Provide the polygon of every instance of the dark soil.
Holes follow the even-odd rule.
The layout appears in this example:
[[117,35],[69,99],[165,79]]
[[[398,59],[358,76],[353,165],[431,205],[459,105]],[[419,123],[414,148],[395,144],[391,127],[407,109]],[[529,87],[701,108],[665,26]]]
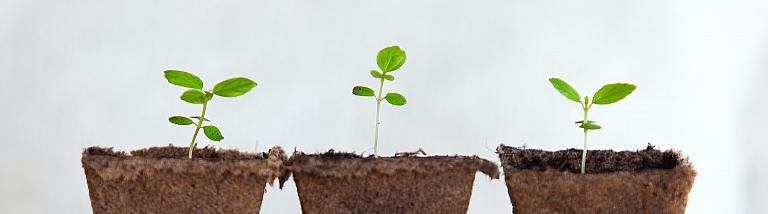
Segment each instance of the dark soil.
[[[329,151],[323,153],[317,154],[305,154],[301,153],[301,155],[326,159],[347,159],[358,158],[362,158],[362,156],[354,153],[344,152],[337,152],[333,150],[329,150]],[[367,157],[370,158],[375,158],[375,156],[371,155]]]
[[364,157],[354,154],[329,151],[321,154],[308,155],[297,153],[291,158],[289,166],[296,182],[303,213],[311,214],[316,213],[466,213],[476,172],[480,171],[493,178],[499,177],[498,165],[477,157],[453,156],[414,157]]
[[134,151],[129,156],[124,152],[115,152],[110,148],[93,147],[85,149],[82,159],[94,213],[258,213],[260,208],[265,185],[283,174],[284,168],[282,162],[286,156],[278,147],[267,153],[244,153],[233,150],[219,150],[211,148],[195,149],[193,160],[187,159],[187,148],[167,146],[169,147],[156,147]]
[[[591,174],[598,173],[607,173],[621,171],[637,171],[649,169],[672,169],[686,162],[679,153],[671,150],[665,151],[656,150],[650,143],[645,150],[635,151],[624,151],[618,152],[611,150],[588,150],[587,157],[586,172]],[[504,162],[503,165],[522,170],[536,170],[543,171],[549,169],[560,171],[567,171],[575,173],[580,173],[582,150],[576,149],[571,149],[552,152],[534,149],[524,149],[512,147],[500,146],[498,152]]]
[[688,161],[679,152],[658,150],[649,145],[646,149],[634,152],[625,151],[621,152],[606,150],[588,150],[587,175],[580,175],[581,150],[573,149],[552,152],[539,150],[509,147],[502,145],[497,149],[504,169],[505,179],[512,204],[515,213],[684,213],[687,202],[687,196],[693,184],[696,172]]
[[[220,160],[244,160],[263,159],[269,154],[265,153],[254,153],[240,152],[236,150],[216,149],[212,147],[206,147],[202,148],[196,148],[193,152],[193,159]],[[154,147],[137,150],[130,152],[131,156],[154,158],[169,158],[188,159],[188,148],[182,147],[167,146],[165,147]],[[114,152],[112,148],[90,147],[85,149],[85,153],[93,155],[98,155],[120,157],[127,157],[128,155],[124,152]]]

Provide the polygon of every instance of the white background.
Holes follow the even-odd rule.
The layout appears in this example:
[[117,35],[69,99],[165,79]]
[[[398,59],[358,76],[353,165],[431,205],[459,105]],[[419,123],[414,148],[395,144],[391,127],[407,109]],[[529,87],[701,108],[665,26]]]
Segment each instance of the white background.
[[[288,1],[166,1],[144,0],[120,1],[87,0],[67,1],[0,0],[0,133],[4,149],[0,154],[0,213],[90,213],[88,191],[79,158],[83,148],[94,145],[126,150],[171,144],[187,145],[192,129],[168,124],[167,116],[197,114],[200,108],[177,99],[184,89],[167,84],[162,75],[164,69],[181,69],[196,73],[210,86],[232,76],[247,76],[260,84],[244,97],[230,99],[215,97],[207,113],[227,138],[215,146],[261,152],[276,144],[313,153],[329,149],[371,152],[375,105],[372,100],[350,95],[352,85],[375,85],[367,71],[376,68],[375,55],[380,48],[398,44],[409,54],[404,67],[394,73],[397,79],[386,83],[385,90],[401,92],[410,100],[405,107],[383,106],[380,144],[384,154],[423,148],[430,154],[475,154],[497,162],[493,149],[500,143],[552,150],[580,147],[581,132],[572,123],[581,117],[579,106],[558,94],[547,82],[547,77],[562,77],[587,96],[607,82],[633,82],[639,87],[629,98],[611,106],[597,106],[589,114],[605,128],[590,134],[590,149],[637,150],[650,142],[662,149],[676,148],[689,156],[699,173],[689,199],[688,213],[758,213],[765,208],[768,175],[764,156],[767,122],[765,91],[768,30],[768,4],[759,1],[707,0],[471,1]],[[510,213],[512,208],[503,182],[478,175],[468,213]],[[300,213],[300,207],[293,182],[283,190],[268,186],[262,207],[263,213]]]

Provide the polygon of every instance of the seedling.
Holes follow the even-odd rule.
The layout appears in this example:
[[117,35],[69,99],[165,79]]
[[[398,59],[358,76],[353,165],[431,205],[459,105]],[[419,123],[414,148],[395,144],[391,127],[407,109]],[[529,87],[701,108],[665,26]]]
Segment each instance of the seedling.
[[374,137],[374,154],[378,155],[378,137],[380,122],[381,101],[385,100],[392,105],[399,106],[405,105],[407,101],[403,95],[391,92],[382,97],[383,91],[383,87],[385,80],[390,81],[394,81],[395,77],[389,73],[400,68],[404,63],[406,59],[406,53],[397,46],[390,46],[379,51],[376,59],[377,64],[381,71],[373,70],[370,71],[370,75],[374,78],[379,79],[380,85],[379,84],[378,96],[373,89],[363,86],[354,86],[351,93],[358,96],[373,97],[376,102],[376,117]]
[[579,125],[579,128],[582,128],[584,132],[584,143],[582,152],[581,169],[581,175],[585,174],[587,149],[587,134],[589,130],[596,130],[602,127],[594,121],[588,120],[588,112],[593,104],[604,105],[611,104],[623,99],[630,94],[636,89],[635,85],[627,83],[614,83],[605,85],[594,94],[591,103],[588,96],[585,96],[582,101],[579,94],[576,90],[563,80],[556,78],[550,78],[549,80],[558,92],[570,100],[580,103],[584,113],[583,120],[574,122]]
[[[223,97],[235,97],[240,96],[250,91],[257,83],[247,78],[241,77],[231,78],[218,83],[214,86],[212,90],[203,90],[203,83],[200,78],[190,73],[178,70],[165,70],[164,75],[168,82],[174,85],[190,88],[181,94],[181,100],[185,101],[192,104],[202,104],[202,111],[200,115],[192,116],[188,117],[184,116],[173,116],[168,119],[171,123],[179,125],[194,125],[195,129],[190,144],[188,151],[188,157],[192,160],[193,151],[197,144],[195,141],[200,129],[202,129],[206,137],[213,141],[219,142],[224,138],[220,131],[216,126],[210,125],[203,126],[204,121],[211,122],[206,116],[206,110],[208,102],[212,99],[214,94]],[[192,121],[196,118],[197,122]]]

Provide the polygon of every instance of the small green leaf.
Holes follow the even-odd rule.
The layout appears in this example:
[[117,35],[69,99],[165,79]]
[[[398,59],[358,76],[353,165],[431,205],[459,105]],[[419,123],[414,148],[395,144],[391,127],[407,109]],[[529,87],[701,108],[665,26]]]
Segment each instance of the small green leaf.
[[616,83],[612,84],[608,84],[599,89],[593,96],[593,104],[599,104],[604,105],[614,103],[624,98],[633,92],[636,88],[636,86],[631,84],[625,83]]
[[404,105],[408,102],[407,101],[403,95],[396,93],[388,93],[385,97],[386,101],[393,105],[400,106]]
[[371,76],[373,76],[375,78],[381,78],[383,77],[383,73],[382,75],[379,71],[375,70],[371,70],[370,72]]
[[169,121],[174,124],[181,125],[189,125],[194,123],[192,120],[186,117],[182,116],[173,116],[169,118]]
[[[579,124],[583,123],[583,120],[581,120],[577,121],[574,123]],[[595,123],[595,121],[587,120],[587,123]]]
[[573,101],[581,103],[580,96],[578,92],[566,82],[558,78],[550,78],[549,80],[556,90],[561,94],[567,98]]
[[216,95],[224,97],[235,97],[240,96],[248,92],[257,85],[257,83],[247,78],[241,77],[234,77],[236,78],[231,78],[223,81],[215,85],[212,91]]
[[353,86],[352,94],[359,96],[375,96],[375,92],[371,89],[367,87],[363,86],[355,86],[354,88]]
[[402,50],[401,50],[399,46],[391,46],[380,50],[377,56],[377,63],[379,67],[384,74],[399,69],[404,63],[406,59],[406,53]]
[[206,96],[203,91],[202,91],[198,89],[191,89],[186,91],[182,94],[180,98],[185,101],[189,103],[196,104],[203,104],[210,100],[210,96]]
[[196,89],[203,89],[203,84],[202,80],[198,77],[190,73],[178,70],[164,70],[164,75],[168,82],[172,84],[184,87]]
[[210,125],[203,127],[204,135],[205,133],[206,137],[213,141],[220,141],[224,138],[221,133],[219,129],[216,126]]
[[[201,118],[199,116],[190,116],[190,118],[199,119]],[[204,121],[210,121],[210,120],[206,118],[202,118]]]
[[585,123],[587,124],[583,124],[578,127],[590,130],[596,130],[601,128],[602,127],[594,123]]
[[383,75],[383,78],[387,80],[392,81],[395,79],[394,76],[388,74],[384,74],[386,75]]

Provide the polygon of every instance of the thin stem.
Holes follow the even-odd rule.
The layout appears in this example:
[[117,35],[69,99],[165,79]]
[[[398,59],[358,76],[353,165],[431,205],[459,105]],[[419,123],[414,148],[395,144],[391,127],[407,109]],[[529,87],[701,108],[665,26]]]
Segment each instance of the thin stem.
[[[587,137],[588,129],[586,128],[584,128],[584,139],[582,155],[581,166],[581,174],[584,175],[585,173],[586,166],[587,148]],[[588,112],[589,108],[585,106],[584,111],[584,118],[582,122],[582,126],[586,127],[587,121]]]
[[188,155],[189,159],[193,159],[192,158],[193,151],[195,147],[195,141],[200,129],[202,128],[202,124],[204,120],[207,106],[207,102],[206,101],[203,105],[201,114],[199,118],[197,119],[199,120],[197,124],[196,123],[196,128],[192,137],[192,138],[188,151]]
[[381,78],[380,85],[378,93],[378,95],[376,98],[377,102],[376,117],[375,129],[374,136],[374,155],[378,156],[378,136],[380,121],[380,112],[382,97],[384,78]]

